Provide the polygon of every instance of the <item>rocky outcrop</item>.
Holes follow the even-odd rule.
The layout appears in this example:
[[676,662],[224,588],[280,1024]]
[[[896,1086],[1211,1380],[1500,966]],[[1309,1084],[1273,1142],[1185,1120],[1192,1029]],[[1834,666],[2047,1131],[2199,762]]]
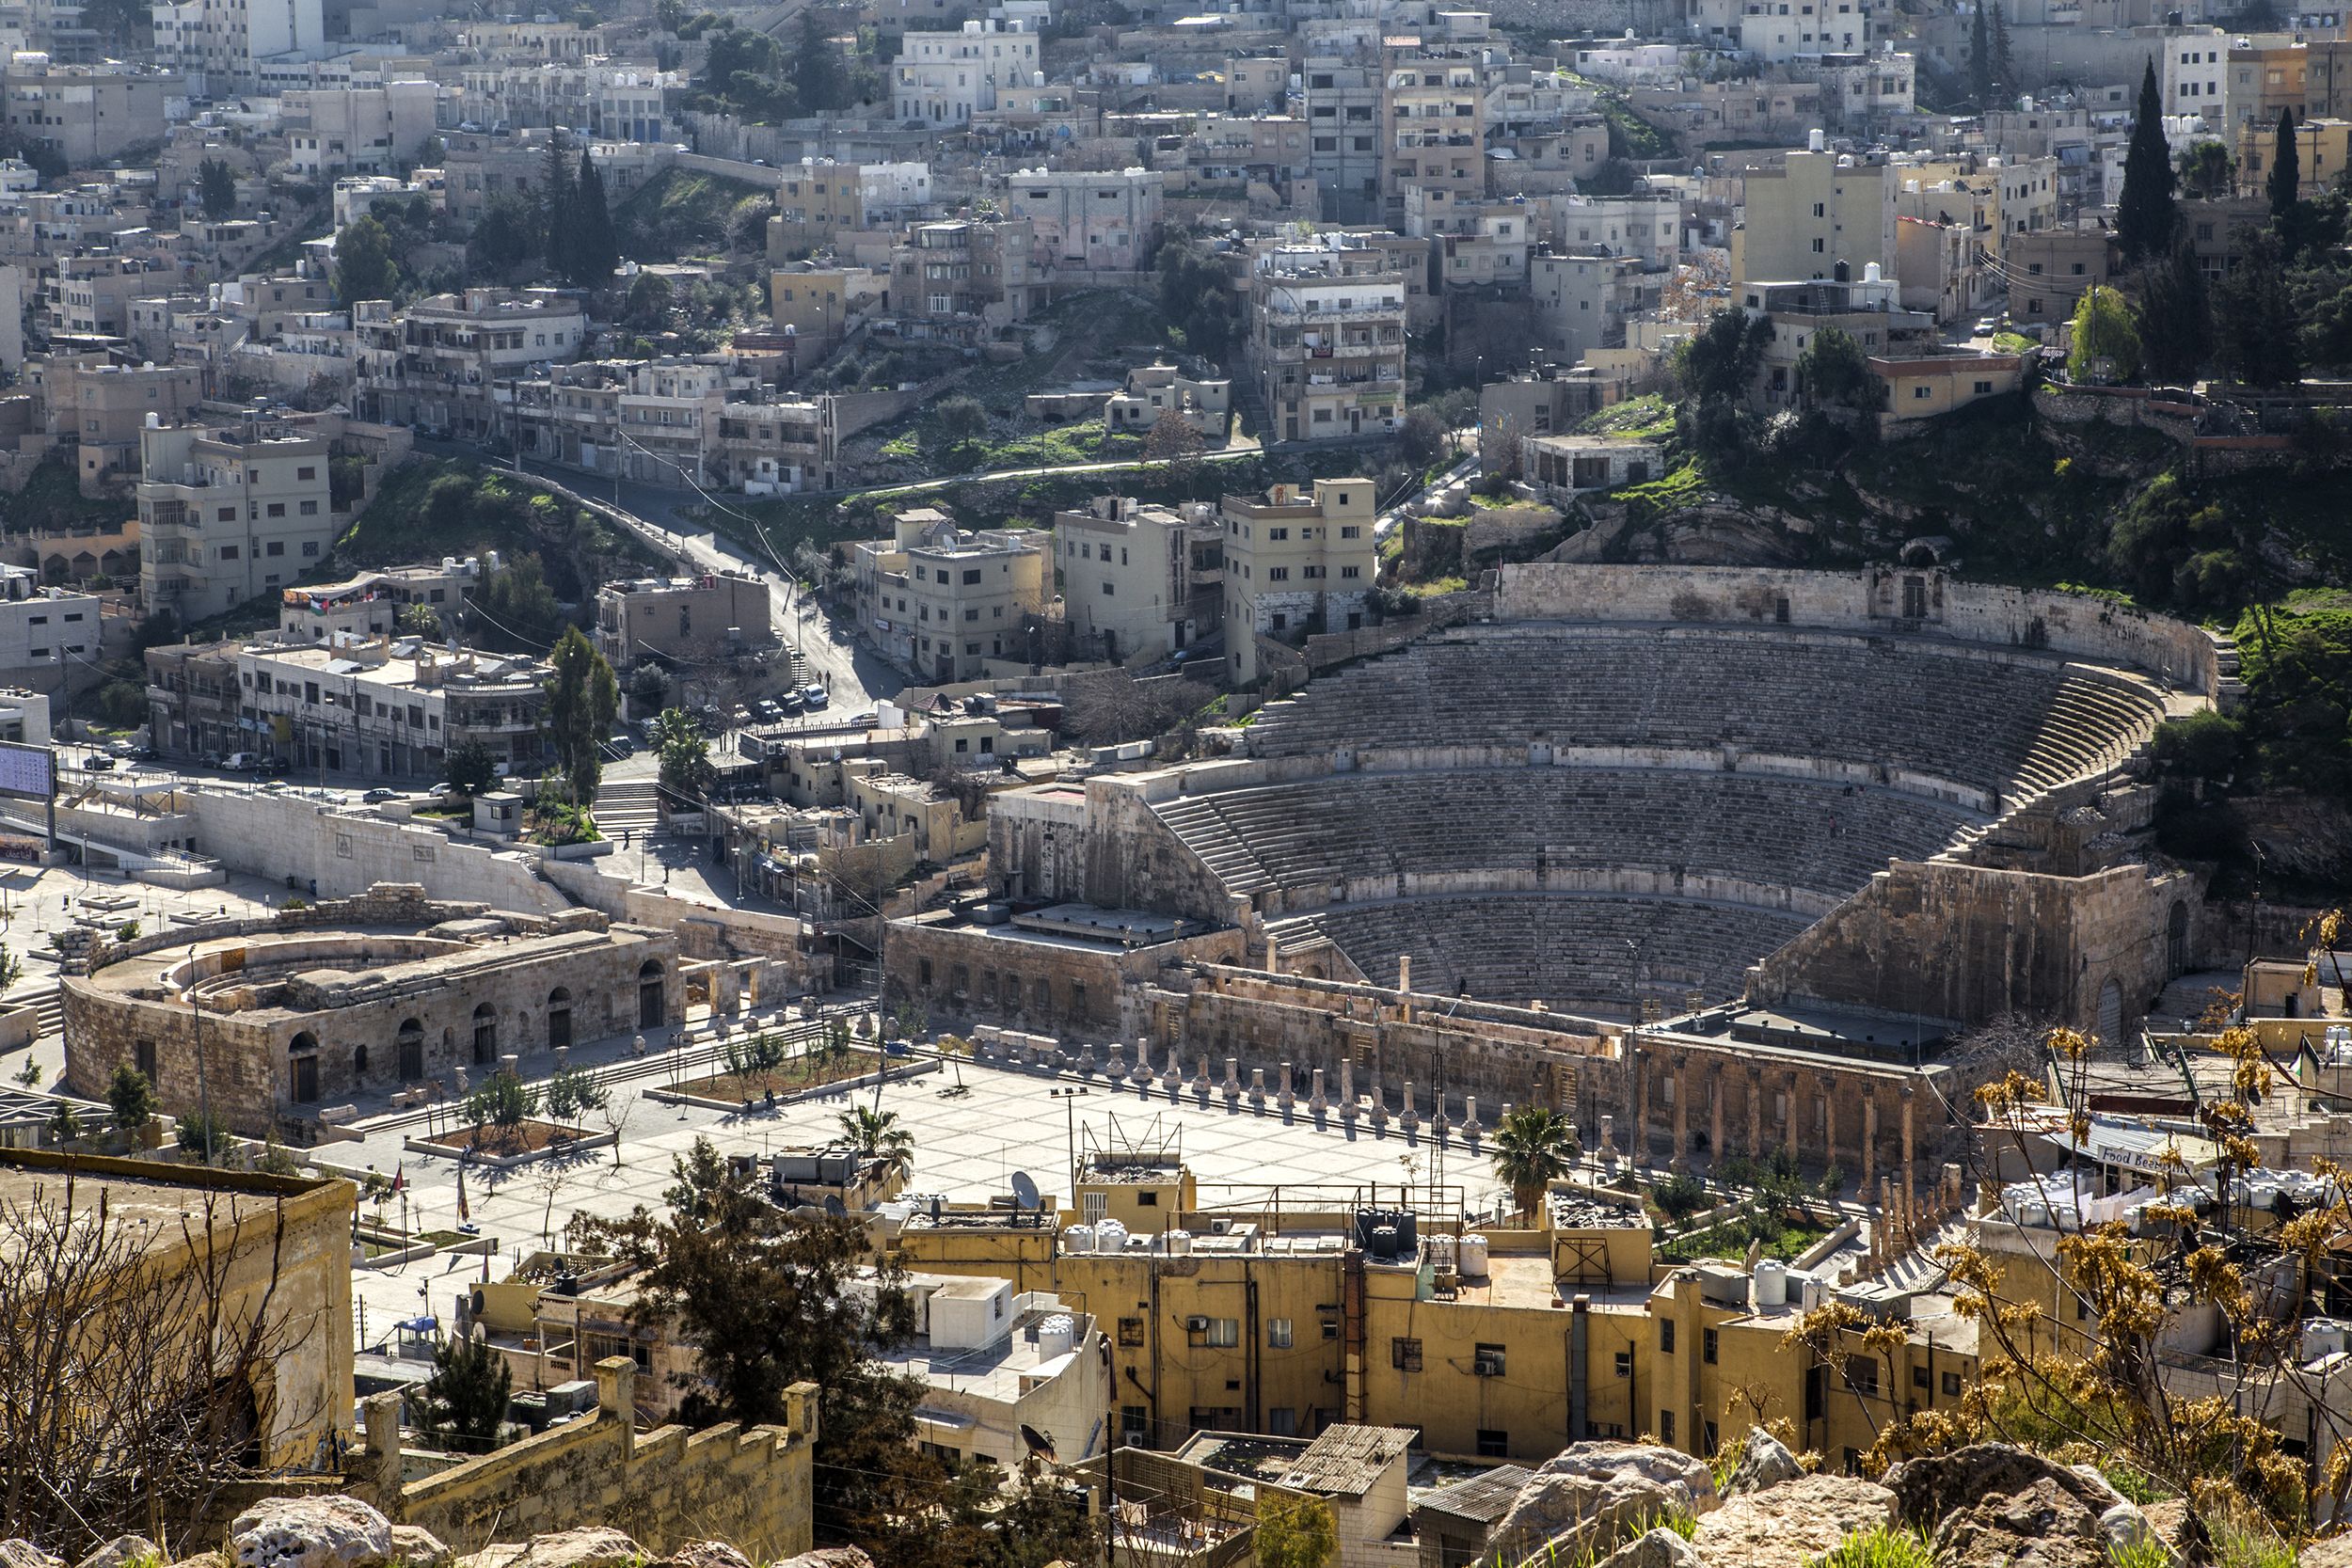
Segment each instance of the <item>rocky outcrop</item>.
[[48,1553],[27,1540],[20,1538],[0,1540],[0,1568],[67,1568],[62,1560]]
[[1661,1527],[1652,1528],[1624,1544],[1596,1564],[1594,1568],[1701,1568],[1700,1560],[1690,1541],[1676,1529]]
[[408,1568],[448,1568],[454,1560],[454,1552],[429,1530],[415,1526],[397,1524],[391,1527],[391,1545],[392,1560]]
[[376,1568],[391,1558],[391,1527],[384,1515],[375,1509],[348,1496],[268,1498],[231,1523],[229,1546],[238,1568]]
[[653,1568],[755,1568],[742,1553],[729,1544],[714,1541],[688,1543],[655,1564]]
[[461,1560],[461,1568],[641,1568],[652,1556],[626,1532],[604,1527],[590,1527],[537,1536],[524,1543],[490,1545]]
[[1985,1444],[1899,1464],[1885,1478],[1904,1522],[1929,1535],[1938,1564],[1950,1568],[2107,1568],[2111,1542],[2135,1530],[2124,1511],[2137,1518],[2137,1530],[2148,1530],[2147,1520],[2093,1468],[2064,1465],[2043,1456],[2007,1445]]
[[1692,1544],[1704,1568],[1804,1568],[1828,1553],[1848,1536],[1890,1524],[1896,1516],[1895,1496],[1884,1487],[1857,1478],[1816,1474],[1798,1477],[1764,1490],[1739,1494],[1701,1519]]
[[154,1542],[141,1535],[126,1534],[119,1536],[96,1548],[80,1560],[75,1568],[123,1568],[132,1563],[159,1564],[163,1560],[162,1550]]
[[1573,1561],[1607,1556],[1626,1536],[1646,1528],[1667,1513],[1699,1514],[1715,1506],[1717,1497],[1711,1471],[1701,1460],[1661,1447],[1607,1442],[1576,1443],[1542,1465],[1522,1486],[1488,1541],[1502,1561],[1518,1561],[1540,1554]]
[[1794,1454],[1783,1443],[1760,1426],[1751,1428],[1740,1458],[1724,1487],[1725,1497],[1760,1491],[1801,1478],[1805,1472]]
[[852,1546],[838,1546],[816,1549],[774,1564],[772,1568],[875,1568],[872,1560],[863,1550]]

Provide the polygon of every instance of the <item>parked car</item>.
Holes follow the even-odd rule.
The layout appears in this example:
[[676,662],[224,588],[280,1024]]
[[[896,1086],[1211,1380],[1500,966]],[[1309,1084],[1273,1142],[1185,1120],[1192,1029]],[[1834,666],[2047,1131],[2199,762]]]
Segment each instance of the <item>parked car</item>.
[[772,722],[781,720],[784,715],[783,710],[776,702],[771,699],[763,698],[753,704],[754,710],[761,721]]
[[117,760],[114,756],[103,753],[90,753],[85,759],[83,766],[88,771],[111,771],[117,767]]
[[773,699],[781,713],[787,715],[801,711],[803,705],[802,696],[798,689],[787,689]]
[[230,754],[219,765],[230,771],[245,771],[261,769],[262,759],[259,752],[238,752]]
[[731,710],[729,717],[735,726],[739,727],[750,723],[753,719],[753,712],[747,705],[738,705]]
[[376,787],[366,790],[361,798],[363,803],[373,804],[396,800],[401,797],[401,792],[388,787]]
[[429,786],[424,793],[427,798],[437,801],[445,800],[455,793],[454,787],[447,782],[439,782]]
[[810,684],[803,689],[801,693],[805,706],[812,710],[826,707],[830,702],[829,693],[821,684]]
[[634,754],[637,749],[637,741],[625,732],[611,736],[608,743],[617,756],[626,757]]
[[290,774],[292,768],[291,762],[283,756],[277,756],[269,759],[265,766],[265,772],[274,777],[282,777]]

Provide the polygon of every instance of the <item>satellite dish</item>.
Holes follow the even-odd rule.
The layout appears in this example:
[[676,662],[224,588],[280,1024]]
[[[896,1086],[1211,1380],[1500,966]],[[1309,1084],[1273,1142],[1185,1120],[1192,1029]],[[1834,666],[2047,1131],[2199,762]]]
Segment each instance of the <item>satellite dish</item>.
[[1027,1173],[1017,1171],[1010,1176],[1010,1183],[1017,1207],[1024,1212],[1033,1212],[1041,1209],[1041,1196],[1035,1181]]

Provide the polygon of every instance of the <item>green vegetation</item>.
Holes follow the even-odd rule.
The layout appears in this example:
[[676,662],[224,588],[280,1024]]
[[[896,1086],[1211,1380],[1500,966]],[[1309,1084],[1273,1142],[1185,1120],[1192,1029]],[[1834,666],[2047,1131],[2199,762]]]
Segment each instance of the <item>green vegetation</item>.
[[1255,1559],[1259,1568],[1328,1568],[1339,1560],[1339,1540],[1336,1520],[1329,1506],[1318,1497],[1267,1492],[1259,1501],[1254,1535]]
[[110,1080],[106,1093],[115,1127],[127,1132],[135,1132],[145,1127],[153,1119],[156,1110],[156,1100],[149,1079],[129,1062],[118,1063]]
[[135,506],[119,498],[89,498],[82,495],[70,449],[60,448],[44,456],[33,468],[23,489],[13,494],[0,493],[0,527],[12,533],[34,531],[119,528],[135,514]]
[[772,197],[772,190],[733,179],[673,166],[630,194],[612,213],[621,253],[640,261],[669,260],[723,252],[728,245],[729,222],[739,203]]
[[1676,427],[1676,410],[1672,402],[1662,394],[1651,393],[1628,400],[1585,417],[1572,430],[1577,435],[1611,435],[1642,438],[1661,438],[1672,436]]
[[1760,1256],[1790,1261],[1825,1238],[1833,1227],[1816,1221],[1775,1212],[1733,1220],[1661,1243],[1657,1254],[1663,1259],[1685,1261],[1710,1258],[1743,1259],[1752,1243],[1760,1245]]
[[1933,1551],[1928,1541],[1916,1531],[1889,1526],[1878,1526],[1848,1537],[1821,1560],[1820,1568],[1932,1568]]
[[177,1148],[205,1164],[215,1164],[235,1146],[235,1137],[222,1116],[196,1110],[175,1118],[174,1135]]
[[485,1452],[494,1447],[511,1400],[512,1373],[504,1356],[491,1348],[486,1340],[464,1335],[445,1339],[434,1352],[435,1371],[415,1401],[419,1429],[428,1447],[472,1453]]
[[1532,1212],[1542,1199],[1549,1183],[1571,1173],[1581,1151],[1574,1125],[1547,1106],[1526,1105],[1514,1110],[1499,1126],[1494,1136],[1492,1160],[1495,1178],[1508,1187],[1520,1213]]
[[[386,477],[375,497],[334,546],[337,570],[405,563],[446,555],[462,557],[497,549],[519,566],[519,558],[532,555],[555,598],[580,602],[600,581],[667,562],[630,532],[606,523],[596,515],[564,501],[529,477],[495,470],[469,460],[417,459]],[[473,597],[489,606],[496,596],[487,586]],[[560,625],[537,642],[542,651],[552,642]]]

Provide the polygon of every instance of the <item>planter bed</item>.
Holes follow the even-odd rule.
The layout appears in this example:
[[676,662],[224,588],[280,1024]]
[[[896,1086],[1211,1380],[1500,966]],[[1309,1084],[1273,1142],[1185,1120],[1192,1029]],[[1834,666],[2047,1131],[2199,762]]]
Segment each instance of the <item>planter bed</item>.
[[404,1139],[405,1149],[462,1162],[492,1169],[511,1169],[535,1160],[605,1147],[617,1140],[612,1132],[592,1133],[583,1129],[530,1118],[511,1128],[501,1130],[485,1123],[460,1128],[437,1136],[413,1136]]
[[[707,1085],[735,1083],[733,1074],[722,1074],[690,1083],[677,1089],[649,1087],[642,1091],[644,1097],[662,1103],[689,1105],[723,1111],[741,1111],[745,1104],[745,1096],[739,1093],[733,1098],[718,1098],[700,1092]],[[858,1074],[807,1085],[795,1089],[778,1088],[774,1103],[779,1107],[829,1094],[874,1085],[883,1076],[880,1070],[867,1070]],[[935,1072],[941,1069],[937,1059],[893,1060],[887,1070],[892,1082]],[[766,1108],[766,1089],[755,1080],[750,1101],[754,1108]]]

